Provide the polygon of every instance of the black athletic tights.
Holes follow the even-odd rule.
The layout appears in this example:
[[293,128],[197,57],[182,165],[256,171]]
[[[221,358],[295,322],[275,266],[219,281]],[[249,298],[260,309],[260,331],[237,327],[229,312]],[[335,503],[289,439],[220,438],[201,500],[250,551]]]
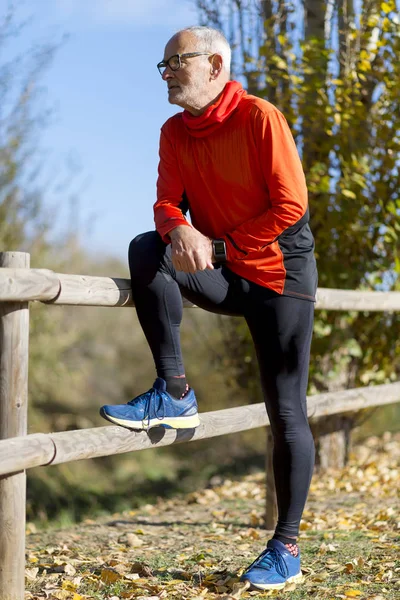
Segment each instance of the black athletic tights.
[[174,269],[171,259],[171,247],[164,244],[158,233],[148,232],[138,236],[130,243],[129,256],[133,295],[139,320],[153,355],[158,376],[163,378],[185,374],[180,345],[180,327],[183,311],[181,294],[201,308],[215,313],[243,316],[247,321],[256,349],[265,401],[274,440],[273,461],[279,516],[275,534],[287,537],[297,537],[314,466],[314,444],[307,417],[306,400],[310,345],[312,333],[314,304],[309,301],[281,295],[238,276],[224,266],[189,274]]

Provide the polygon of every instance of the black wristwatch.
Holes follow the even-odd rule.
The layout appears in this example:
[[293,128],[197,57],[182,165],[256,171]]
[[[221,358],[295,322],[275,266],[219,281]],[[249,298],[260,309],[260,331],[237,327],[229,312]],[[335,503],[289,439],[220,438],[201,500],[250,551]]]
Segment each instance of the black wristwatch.
[[222,239],[214,239],[213,241],[212,239],[213,252],[213,256],[214,262],[226,262],[227,258],[226,251],[226,245],[224,240]]

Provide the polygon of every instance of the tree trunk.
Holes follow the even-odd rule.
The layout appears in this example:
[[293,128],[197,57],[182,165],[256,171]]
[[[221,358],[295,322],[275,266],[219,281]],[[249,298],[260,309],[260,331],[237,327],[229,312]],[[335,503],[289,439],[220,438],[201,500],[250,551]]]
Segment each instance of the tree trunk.
[[350,449],[350,445],[351,441],[350,436],[354,421],[351,417],[340,415],[331,415],[330,417],[320,418],[317,423],[312,424],[312,429],[316,442],[316,468],[320,470],[325,470],[329,468],[340,469],[347,465]]

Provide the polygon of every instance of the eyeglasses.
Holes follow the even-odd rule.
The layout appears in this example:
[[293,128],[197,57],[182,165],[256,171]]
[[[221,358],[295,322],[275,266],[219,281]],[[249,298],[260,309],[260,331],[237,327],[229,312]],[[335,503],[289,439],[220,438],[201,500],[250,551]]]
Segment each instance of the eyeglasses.
[[163,60],[156,65],[159,71],[161,76],[163,75],[168,66],[173,72],[178,70],[182,67],[181,58],[190,58],[198,56],[206,55],[210,56],[213,53],[205,52],[194,52],[190,53],[178,54],[172,56],[167,60]]

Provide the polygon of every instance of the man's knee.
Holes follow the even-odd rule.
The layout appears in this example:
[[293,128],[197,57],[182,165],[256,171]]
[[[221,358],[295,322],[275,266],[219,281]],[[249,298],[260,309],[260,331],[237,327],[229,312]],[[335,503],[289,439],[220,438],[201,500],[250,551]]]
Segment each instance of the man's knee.
[[160,264],[165,246],[162,241],[160,235],[155,231],[150,231],[136,236],[130,243],[128,252],[129,266],[132,279],[153,276],[158,269]]

